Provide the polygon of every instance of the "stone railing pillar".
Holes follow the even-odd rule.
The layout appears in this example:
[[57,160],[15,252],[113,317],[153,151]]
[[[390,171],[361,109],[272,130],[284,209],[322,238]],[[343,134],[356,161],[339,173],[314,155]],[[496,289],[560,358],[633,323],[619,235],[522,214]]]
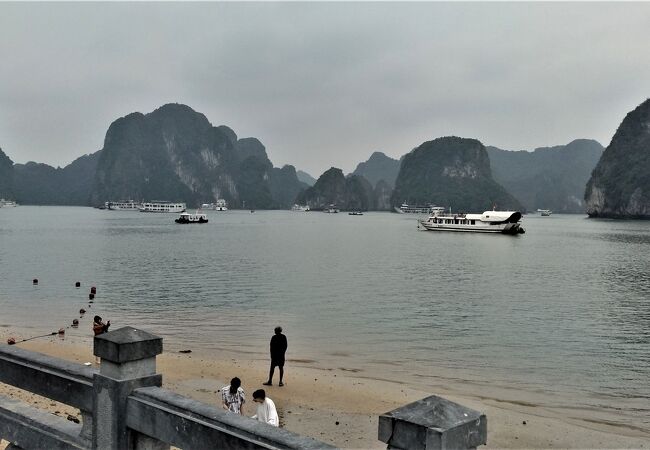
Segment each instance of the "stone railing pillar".
[[[162,338],[131,327],[125,327],[94,337],[94,354],[101,358],[100,372],[94,376],[93,383],[94,396],[92,430],[92,449],[122,450],[135,448],[141,440],[130,434],[126,426],[126,400],[133,390],[141,387],[162,386],[162,376],[156,373],[156,356],[162,352]],[[147,448],[170,448],[164,444],[156,445],[147,439]]]
[[387,448],[396,450],[401,449],[426,450],[437,449],[472,449],[487,442],[487,419],[485,415],[479,412],[434,395],[404,406],[379,416],[378,435],[379,440],[388,444]]

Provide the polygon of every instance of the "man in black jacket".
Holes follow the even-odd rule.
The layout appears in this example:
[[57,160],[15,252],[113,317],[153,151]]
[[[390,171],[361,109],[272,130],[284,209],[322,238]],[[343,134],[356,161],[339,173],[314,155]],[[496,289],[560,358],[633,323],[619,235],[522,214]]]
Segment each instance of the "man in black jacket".
[[284,386],[283,381],[285,355],[287,347],[287,341],[286,336],[282,334],[282,327],[275,327],[275,334],[271,339],[270,344],[271,366],[268,381],[262,385],[271,386],[275,367],[279,366],[279,386]]

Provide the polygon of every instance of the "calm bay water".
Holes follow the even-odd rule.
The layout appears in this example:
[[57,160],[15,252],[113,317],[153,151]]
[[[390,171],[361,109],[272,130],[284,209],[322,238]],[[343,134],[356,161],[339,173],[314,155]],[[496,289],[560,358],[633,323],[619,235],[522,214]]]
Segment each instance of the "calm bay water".
[[[437,387],[538,405],[571,417],[585,417],[635,427],[650,433],[650,222],[589,220],[577,215],[525,216],[526,235],[514,236],[418,232],[414,216],[372,212],[361,216],[273,211],[210,213],[207,226],[183,226],[172,223],[175,216],[94,210],[89,208],[21,206],[0,211],[0,330],[26,329],[36,336],[69,324],[86,301],[90,284],[98,287],[98,297],[91,310],[118,325],[138,326],[163,335],[167,349],[191,348],[206,351],[232,352],[240,358],[265,358],[273,327],[281,323],[290,341],[289,357],[317,367],[358,370],[358,375],[396,380],[434,392]],[[91,318],[85,317],[76,333],[89,335]],[[83,283],[82,289],[74,289],[75,280]],[[37,287],[30,283],[35,277],[41,281]]]

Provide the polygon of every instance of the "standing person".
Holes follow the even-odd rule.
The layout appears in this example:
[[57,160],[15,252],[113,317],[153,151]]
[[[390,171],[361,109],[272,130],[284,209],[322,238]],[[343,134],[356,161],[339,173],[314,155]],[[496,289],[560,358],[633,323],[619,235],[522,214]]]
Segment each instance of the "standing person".
[[100,316],[96,315],[94,318],[93,327],[93,331],[95,336],[108,332],[108,330],[110,326],[110,319],[105,325],[102,321],[102,319]]
[[276,408],[274,402],[270,398],[266,397],[264,389],[258,389],[253,394],[253,401],[258,403],[257,412],[252,418],[264,423],[277,427],[279,426],[279,420]]
[[[110,326],[110,319],[105,325],[102,321],[102,319],[100,316],[96,315],[93,320],[93,331],[95,336],[103,334],[107,332]],[[95,356],[95,364],[100,364],[100,360],[99,356]]]
[[271,338],[270,345],[271,364],[268,381],[262,385],[272,386],[272,380],[275,367],[279,367],[279,386],[284,386],[283,381],[285,355],[287,348],[287,341],[286,336],[282,334],[282,327],[275,327],[275,335]]
[[245,394],[243,388],[241,388],[241,381],[238,377],[234,377],[231,381],[231,385],[226,386],[221,389],[223,408],[237,414],[243,414],[243,405],[245,402]]

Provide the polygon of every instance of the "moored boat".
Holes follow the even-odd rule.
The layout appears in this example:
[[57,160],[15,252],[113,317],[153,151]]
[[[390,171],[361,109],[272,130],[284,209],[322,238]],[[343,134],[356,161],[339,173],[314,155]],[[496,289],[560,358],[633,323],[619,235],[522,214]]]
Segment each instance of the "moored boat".
[[215,205],[214,206],[214,210],[217,211],[226,211],[228,210],[226,201],[223,199],[218,199]]
[[10,200],[6,200],[3,198],[1,199],[0,200],[0,208],[3,207],[15,207],[19,205],[14,201]]
[[429,231],[448,231],[471,232],[512,234],[525,233],[525,231],[521,226],[521,213],[517,211],[496,211],[486,211],[482,214],[456,214],[434,213],[425,220],[419,220],[418,225]]
[[310,207],[307,205],[303,206],[303,205],[294,204],[291,210],[295,212],[308,212],[310,211]]
[[206,223],[208,222],[207,215],[197,210],[195,214],[185,212],[181,213],[179,217],[175,221],[176,223],[183,224],[195,224]]
[[349,214],[348,215],[360,216],[364,214],[360,211],[351,211],[347,213]]
[[409,205],[405,202],[399,207],[394,207],[395,212],[403,214],[431,214],[435,210],[441,208],[431,205]]
[[128,200],[126,201],[111,201],[105,202],[105,209],[112,210],[117,210],[138,211],[143,205],[132,200]]
[[163,213],[180,213],[186,211],[186,203],[176,203],[165,201],[144,202],[140,208],[140,212]]
[[540,212],[541,216],[546,217],[550,216],[552,213],[552,211],[547,209],[539,209],[536,211]]
[[330,204],[327,208],[323,209],[323,212],[328,213],[339,213],[340,210],[334,204]]

